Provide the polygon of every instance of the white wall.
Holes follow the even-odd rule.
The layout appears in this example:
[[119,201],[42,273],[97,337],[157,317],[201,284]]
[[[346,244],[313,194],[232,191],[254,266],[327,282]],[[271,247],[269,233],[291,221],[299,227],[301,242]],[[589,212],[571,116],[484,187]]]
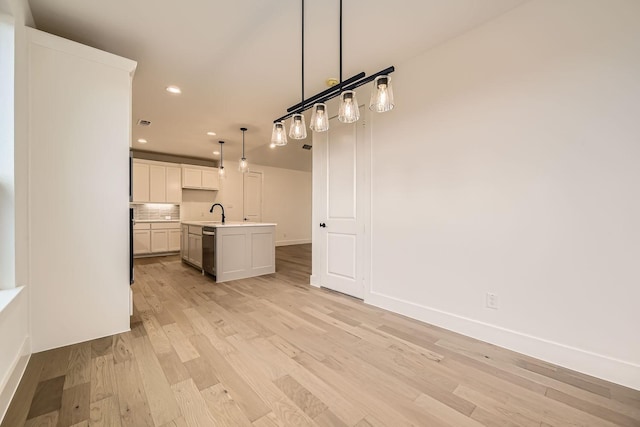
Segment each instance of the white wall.
[[[312,190],[311,181],[312,177],[310,172],[306,172],[258,165],[251,165],[249,170],[263,173],[263,203],[262,222],[272,222],[277,223],[276,232],[276,245],[311,243],[311,198]],[[208,212],[213,203],[222,203],[225,208],[226,219],[230,221],[243,221],[243,176],[237,171],[238,162],[224,161],[226,178],[221,181],[220,191],[183,190],[183,202],[181,206],[181,220],[220,220],[220,211],[217,207],[213,214]]]
[[129,330],[129,223],[128,168],[131,112],[131,76],[136,66],[135,62],[29,28],[29,244],[33,350],[40,351],[88,340]]
[[[394,77],[396,110],[372,118],[372,272],[368,302],[577,370],[640,389],[640,341],[638,337],[640,289],[640,113],[640,2],[633,0],[541,0],[529,2],[491,22],[399,65]],[[485,308],[485,293],[494,291],[499,297],[499,310]]]

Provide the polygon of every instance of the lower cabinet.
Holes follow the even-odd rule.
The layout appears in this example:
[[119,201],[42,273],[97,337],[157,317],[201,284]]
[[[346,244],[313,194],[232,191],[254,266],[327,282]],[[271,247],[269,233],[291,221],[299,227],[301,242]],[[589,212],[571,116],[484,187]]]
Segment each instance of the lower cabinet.
[[162,253],[176,252],[180,251],[180,225],[177,223],[161,223],[138,223],[134,225],[134,255],[140,255]]
[[133,235],[134,251],[134,255],[145,254],[150,253],[151,251],[150,234],[150,230],[135,230],[134,228]]
[[180,251],[181,247],[181,233],[179,228],[175,228],[177,229],[168,230],[168,243],[169,251],[173,252],[176,251]]
[[182,225],[181,230],[181,258],[186,261],[188,261],[189,247],[189,240],[188,225]]
[[182,234],[181,239],[182,240],[181,255],[182,259],[195,266],[201,268],[202,266],[202,227],[193,225],[182,225],[181,230]]
[[160,252],[168,252],[169,248],[168,241],[168,230],[151,230],[151,253]]
[[194,265],[202,268],[202,236],[193,234],[189,234],[188,239],[189,237],[189,254],[188,261]]

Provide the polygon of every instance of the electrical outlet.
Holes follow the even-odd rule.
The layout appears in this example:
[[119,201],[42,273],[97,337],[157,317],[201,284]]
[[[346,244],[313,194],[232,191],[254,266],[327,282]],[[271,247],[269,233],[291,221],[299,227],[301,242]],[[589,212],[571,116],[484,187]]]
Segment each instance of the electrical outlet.
[[498,297],[495,293],[487,292],[486,297],[486,307],[489,308],[494,309],[498,309],[499,307],[498,301]]

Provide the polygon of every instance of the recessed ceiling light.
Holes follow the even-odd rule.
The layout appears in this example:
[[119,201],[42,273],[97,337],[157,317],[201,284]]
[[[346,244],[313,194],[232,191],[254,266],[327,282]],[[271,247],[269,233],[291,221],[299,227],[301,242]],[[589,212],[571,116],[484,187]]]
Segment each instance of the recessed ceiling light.
[[170,86],[166,87],[166,91],[171,93],[174,94],[179,94],[181,93],[181,89],[179,87],[175,86],[171,85],[173,86]]
[[276,144],[274,143],[272,143],[268,146],[272,149],[276,147]]
[[206,135],[212,136],[216,136],[216,133],[211,131],[210,131],[206,133],[208,134]]
[[214,156],[215,155],[219,155],[221,153],[218,151],[213,151]]
[[137,140],[138,143],[145,144],[148,142],[146,139],[141,138]]

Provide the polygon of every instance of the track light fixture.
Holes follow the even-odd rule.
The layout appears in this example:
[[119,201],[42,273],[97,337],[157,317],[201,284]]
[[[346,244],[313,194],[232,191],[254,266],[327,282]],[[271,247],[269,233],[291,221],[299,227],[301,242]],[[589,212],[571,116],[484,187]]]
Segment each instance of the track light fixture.
[[389,75],[395,71],[394,65],[367,77],[364,71],[343,81],[342,76],[343,63],[342,46],[342,22],[343,2],[340,0],[339,29],[339,37],[340,41],[339,56],[340,78],[339,83],[332,87],[304,100],[304,0],[301,1],[302,34],[301,38],[302,42],[301,90],[302,98],[301,102],[288,108],[286,114],[274,121],[271,142],[271,146],[280,146],[288,144],[284,120],[292,118],[289,135],[293,139],[304,139],[307,135],[303,112],[313,107],[310,128],[315,132],[323,132],[329,130],[329,113],[325,102],[340,95],[340,101],[338,118],[341,122],[348,123],[356,122],[360,117],[359,106],[355,89],[374,80],[369,106],[370,110],[380,113],[390,111],[394,106],[393,92]]

